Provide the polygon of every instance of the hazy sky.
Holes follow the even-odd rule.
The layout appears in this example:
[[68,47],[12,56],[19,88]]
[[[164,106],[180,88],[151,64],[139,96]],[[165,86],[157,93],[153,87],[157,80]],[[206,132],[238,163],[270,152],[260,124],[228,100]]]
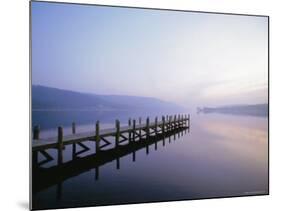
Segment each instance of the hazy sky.
[[65,89],[102,94],[115,94],[145,96],[151,96],[189,106],[266,103],[267,99],[268,76],[267,67],[268,36],[267,29],[268,21],[266,17],[243,16],[152,10],[89,6],[66,4],[57,4],[32,2],[32,83]]

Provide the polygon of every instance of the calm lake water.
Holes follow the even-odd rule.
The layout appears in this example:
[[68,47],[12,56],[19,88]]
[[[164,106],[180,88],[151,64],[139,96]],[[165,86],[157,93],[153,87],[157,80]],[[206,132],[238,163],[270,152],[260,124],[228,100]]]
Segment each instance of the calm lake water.
[[[133,163],[133,152],[127,155],[94,168],[69,176],[64,180],[33,192],[33,209],[64,207],[130,203],[191,199],[247,195],[268,194],[268,119],[264,117],[246,116],[219,114],[201,114],[191,113],[191,130],[178,133],[158,142],[147,147],[142,148],[135,152],[135,159]],[[65,111],[33,111],[33,124],[41,124],[43,137],[54,136],[56,132],[55,126],[63,124],[65,133],[70,133],[70,125],[74,118],[78,121],[77,131],[87,131],[94,128],[94,122],[98,119],[103,123],[102,127],[112,127],[115,118],[120,118],[123,125],[129,117],[143,116],[143,123],[145,116],[140,113],[135,114],[131,113],[94,112],[84,111],[75,112]],[[71,160],[72,152],[72,146],[68,145],[64,151],[64,162]],[[93,141],[85,144],[92,149],[80,155],[82,157],[95,152]],[[47,167],[56,165],[56,159],[42,166]],[[47,151],[56,158],[56,149]],[[39,160],[43,159],[41,154]]]

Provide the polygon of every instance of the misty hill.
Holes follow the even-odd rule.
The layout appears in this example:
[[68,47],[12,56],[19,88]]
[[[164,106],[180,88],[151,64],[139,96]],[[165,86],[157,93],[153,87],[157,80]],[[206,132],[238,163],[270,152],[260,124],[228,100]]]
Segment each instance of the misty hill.
[[233,105],[218,107],[209,107],[197,108],[198,112],[209,113],[215,112],[218,113],[222,113],[240,115],[261,116],[268,116],[268,104],[256,104],[252,105]]
[[183,110],[183,108],[173,103],[168,102],[160,100],[156,98],[146,97],[133,96],[117,95],[103,95],[84,93],[60,89],[37,85],[32,85],[32,109],[81,109],[104,110],[135,110],[139,109],[152,110],[158,109],[167,110]]

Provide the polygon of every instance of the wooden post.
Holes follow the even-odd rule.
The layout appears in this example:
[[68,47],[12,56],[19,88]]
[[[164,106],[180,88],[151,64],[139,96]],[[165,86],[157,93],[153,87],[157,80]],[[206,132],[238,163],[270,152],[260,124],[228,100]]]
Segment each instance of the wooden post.
[[[76,155],[76,143],[73,143],[72,146],[72,159],[75,159]],[[76,126],[74,121],[72,124],[72,134],[75,134],[76,132]]]
[[72,124],[72,134],[75,134],[76,132],[76,125],[74,121]]
[[176,127],[176,115],[174,115],[174,123],[173,128],[175,131]]
[[190,114],[188,114],[188,132],[190,132]]
[[119,120],[116,120],[116,127],[115,142],[115,147],[118,147],[119,145],[120,131],[120,124]]
[[[131,130],[131,118],[129,118],[128,122],[129,130]],[[129,131],[128,136],[129,134],[129,138],[128,138],[130,143],[131,139],[131,131]]]
[[169,117],[168,132],[169,130],[170,132],[172,127],[171,126],[172,116]]
[[133,141],[135,141],[136,129],[136,121],[134,118],[133,123]]
[[63,147],[64,149],[63,142],[63,129],[60,125],[58,128],[58,165],[62,164],[63,162]]
[[186,123],[187,119],[187,115],[185,113],[184,118],[184,122],[185,128],[187,125]]
[[149,126],[149,117],[147,117],[146,122],[146,139],[150,138],[149,137],[149,129],[150,131]]
[[[33,132],[33,139],[35,140],[39,140],[40,136],[40,127],[41,126],[37,125],[35,127],[34,125]],[[35,167],[37,167],[38,159],[38,151],[34,151],[33,153],[32,151],[32,160],[33,158],[32,163]]]
[[[139,137],[140,135],[139,140],[140,140],[142,136],[142,129],[140,127],[139,132]],[[141,126],[141,117],[139,117],[139,126]]]
[[180,122],[181,118],[179,113],[178,115],[177,124],[177,129],[181,128],[180,127]]
[[33,132],[33,139],[35,140],[39,140],[40,136],[40,127],[41,126],[37,125],[35,127],[34,125]]
[[97,154],[100,150],[100,128],[99,121],[96,121],[95,130],[95,141],[96,145],[95,143],[96,150],[96,152]]
[[162,135],[165,135],[165,116],[162,116]]
[[158,119],[159,118],[155,117],[155,135],[159,134],[158,133]]

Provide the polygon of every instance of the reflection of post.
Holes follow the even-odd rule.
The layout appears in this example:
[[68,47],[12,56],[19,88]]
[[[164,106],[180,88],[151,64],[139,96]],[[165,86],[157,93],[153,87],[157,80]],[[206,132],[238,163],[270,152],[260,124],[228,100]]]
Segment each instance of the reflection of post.
[[56,196],[57,200],[61,200],[62,194],[62,182],[58,182],[60,183],[57,183]]
[[118,147],[119,145],[120,131],[120,124],[119,120],[116,120],[116,127],[115,142],[115,147]]
[[37,167],[38,159],[38,151],[33,151],[32,154],[32,164],[36,167]]
[[165,136],[163,139],[163,146],[165,146]]
[[136,158],[136,151],[133,151],[133,162],[135,162]]
[[97,121],[96,124],[95,136],[95,140],[96,146],[95,144],[96,149],[96,153],[98,153],[100,150],[100,130],[99,121]]
[[155,149],[157,152],[157,144],[158,140],[156,140],[155,143]]
[[131,140],[131,130],[130,132],[131,126],[131,119],[130,117],[128,121],[129,131],[129,143]]
[[171,141],[171,136],[169,136],[169,144]]
[[120,160],[119,156],[116,160],[116,168],[119,169],[120,169]]
[[99,178],[99,167],[98,165],[95,169],[95,180],[98,180]]
[[62,164],[63,162],[63,147],[64,149],[63,142],[63,129],[60,125],[58,128],[58,147],[57,145],[58,153],[58,165]]
[[148,156],[149,152],[149,144],[146,144],[146,153]]

